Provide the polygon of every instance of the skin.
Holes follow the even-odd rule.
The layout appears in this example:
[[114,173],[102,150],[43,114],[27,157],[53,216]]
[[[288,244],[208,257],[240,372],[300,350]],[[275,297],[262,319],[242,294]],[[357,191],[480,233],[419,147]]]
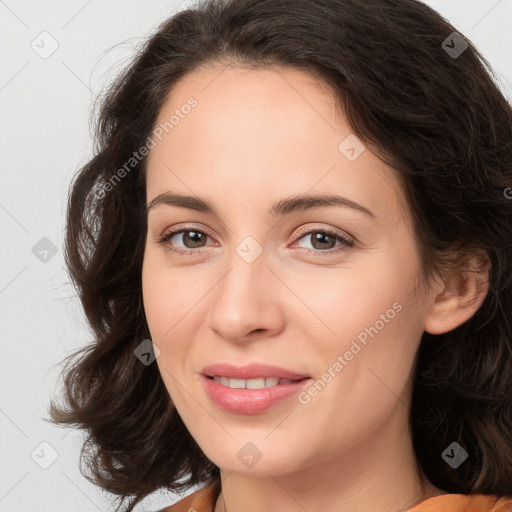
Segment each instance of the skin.
[[[150,152],[147,163],[147,203],[167,191],[202,197],[216,206],[219,216],[163,203],[150,209],[142,277],[144,304],[152,339],[161,352],[156,361],[165,385],[188,430],[209,459],[221,468],[222,490],[214,511],[242,512],[357,511],[403,511],[444,491],[431,485],[418,470],[412,446],[408,421],[415,358],[423,331],[437,334],[454,329],[473,315],[485,297],[488,287],[472,274],[458,274],[436,279],[431,289],[421,287],[419,262],[412,235],[412,222],[408,209],[399,207],[403,198],[397,174],[366,147],[357,159],[350,162],[337,147],[352,131],[343,117],[335,115],[335,101],[328,87],[304,72],[290,68],[247,69],[218,65],[193,71],[172,88],[162,108],[157,123],[164,122],[192,96],[199,102]],[[264,412],[250,416],[225,412],[210,401],[201,387],[200,374],[204,366],[222,361],[240,365],[255,361],[279,365],[320,379],[366,327],[372,326],[397,302],[403,307],[353,358],[308,404],[302,404],[295,396]],[[313,193],[342,195],[373,211],[375,218],[349,207],[329,206],[272,217],[266,212],[273,203],[288,196]],[[316,245],[308,229],[331,229],[356,241],[352,248],[342,246],[335,237]],[[237,253],[237,246],[250,235],[264,251],[250,264]],[[249,468],[236,455],[250,441],[261,453],[261,459]],[[158,239],[172,230],[190,229],[162,245]],[[206,233],[201,240],[186,237],[194,229]],[[172,252],[169,248],[196,251],[193,257]]]

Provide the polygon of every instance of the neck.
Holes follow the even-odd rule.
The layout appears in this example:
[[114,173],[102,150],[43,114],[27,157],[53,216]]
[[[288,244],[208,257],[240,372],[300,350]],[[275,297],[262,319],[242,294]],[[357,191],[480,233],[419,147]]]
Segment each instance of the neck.
[[215,512],[298,512],[303,510],[329,512],[353,511],[378,512],[385,510],[404,512],[429,498],[446,493],[428,482],[418,469],[408,426],[406,406],[399,401],[394,412],[385,424],[381,424],[371,434],[363,436],[346,451],[332,455],[316,464],[303,464],[301,469],[292,473],[281,473],[265,471],[266,476],[254,476],[221,469],[222,488],[215,507]]

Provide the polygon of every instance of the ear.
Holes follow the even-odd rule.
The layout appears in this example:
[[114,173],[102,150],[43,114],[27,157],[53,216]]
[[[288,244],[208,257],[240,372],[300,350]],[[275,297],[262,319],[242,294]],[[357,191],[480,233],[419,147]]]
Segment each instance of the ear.
[[472,317],[482,304],[487,294],[489,275],[491,265],[490,260],[486,252],[479,251],[468,258],[465,268],[454,272],[442,280],[440,285],[432,289],[431,304],[425,319],[424,330],[431,334],[441,334],[451,331]]

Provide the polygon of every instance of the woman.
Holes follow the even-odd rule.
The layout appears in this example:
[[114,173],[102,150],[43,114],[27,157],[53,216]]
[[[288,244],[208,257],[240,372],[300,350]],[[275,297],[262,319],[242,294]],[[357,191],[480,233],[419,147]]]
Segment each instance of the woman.
[[512,511],[512,331],[509,319],[512,301],[512,109],[491,78],[492,69],[475,47],[429,7],[415,0],[235,0],[203,2],[174,16],[161,26],[104,98],[97,128],[98,153],[79,173],[72,186],[68,211],[66,260],[96,339],[66,371],[66,406],[51,405],[52,420],[87,428],[88,478],[123,501],[131,497],[127,512],[157,488],[183,492],[195,485],[207,485],[165,511],[415,511]]

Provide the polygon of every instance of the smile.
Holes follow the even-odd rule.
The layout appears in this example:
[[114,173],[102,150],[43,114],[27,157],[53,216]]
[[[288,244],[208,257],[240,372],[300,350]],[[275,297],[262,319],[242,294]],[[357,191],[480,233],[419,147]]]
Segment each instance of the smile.
[[234,389],[260,389],[278,386],[276,385],[290,384],[297,381],[283,378],[271,377],[247,379],[230,378],[222,376],[214,376],[213,380],[222,385]]

